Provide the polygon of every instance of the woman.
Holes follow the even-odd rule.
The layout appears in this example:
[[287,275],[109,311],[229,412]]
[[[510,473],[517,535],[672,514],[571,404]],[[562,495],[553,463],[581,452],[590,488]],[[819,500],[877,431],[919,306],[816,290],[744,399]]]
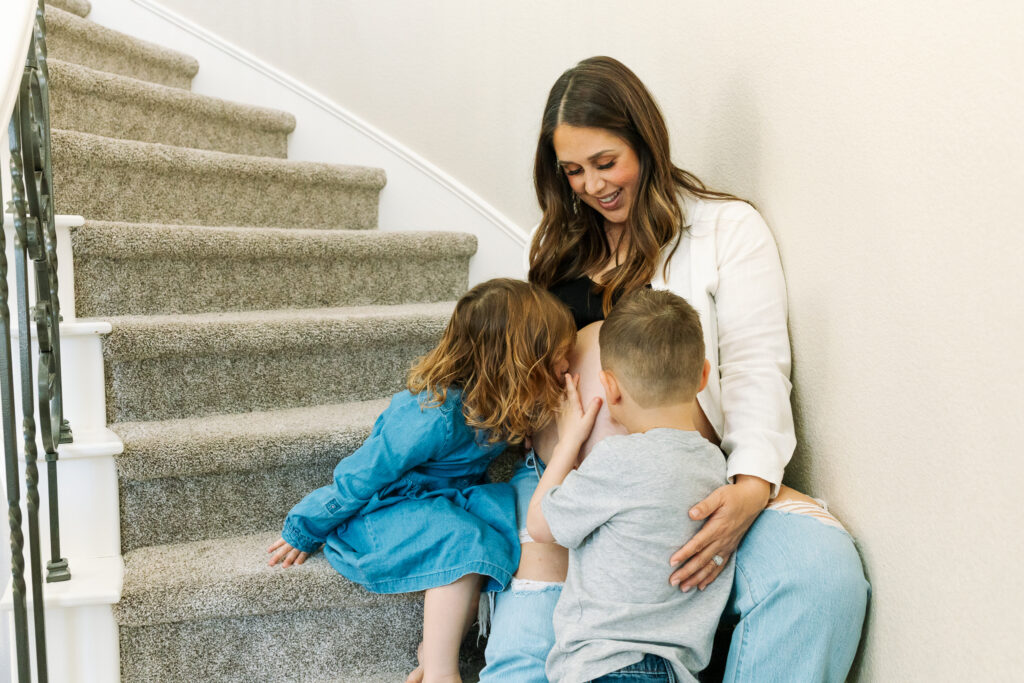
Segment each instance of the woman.
[[[726,619],[735,622],[724,675],[726,681],[843,681],[856,653],[869,590],[850,536],[816,501],[780,484],[795,445],[789,382],[790,361],[785,287],[774,239],[755,208],[726,194],[707,190],[697,178],[671,164],[667,128],[655,102],[640,80],[625,66],[609,57],[594,57],[565,72],[552,87],[545,109],[535,162],[535,184],[543,216],[529,249],[530,280],[548,288],[570,305],[581,329],[573,371],[583,374],[582,392],[600,390],[592,379],[598,363],[596,326],[621,294],[646,286],[669,289],[686,298],[701,314],[712,373],[696,418],[703,434],[726,453],[729,482],[693,508],[691,517],[706,520],[701,531],[670,559],[677,569],[665,578],[682,590],[701,589],[716,579],[726,561],[735,554],[736,573]],[[535,543],[522,531],[522,559],[512,587],[496,597],[483,681],[544,681],[544,661],[552,643],[551,615],[565,575],[566,551],[556,545]],[[530,461],[512,477],[522,506],[530,499],[541,465]],[[557,437],[549,431],[535,436],[534,449],[543,461]],[[602,434],[615,430],[604,418]]]

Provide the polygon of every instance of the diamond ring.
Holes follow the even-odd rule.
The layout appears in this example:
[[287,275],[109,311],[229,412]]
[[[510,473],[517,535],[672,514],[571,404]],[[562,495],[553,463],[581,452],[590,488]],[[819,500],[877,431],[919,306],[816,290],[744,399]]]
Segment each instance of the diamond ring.
[[724,558],[717,554],[712,557],[712,563],[713,561],[716,566],[721,566],[724,562]]

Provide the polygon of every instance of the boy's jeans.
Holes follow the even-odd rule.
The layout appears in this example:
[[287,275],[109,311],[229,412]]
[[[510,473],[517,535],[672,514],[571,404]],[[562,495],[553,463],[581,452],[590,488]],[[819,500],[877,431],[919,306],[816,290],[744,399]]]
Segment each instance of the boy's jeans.
[[[798,681],[802,683],[845,680],[857,648],[867,604],[868,587],[852,538],[843,530],[829,526],[809,516],[766,509],[752,525],[737,551],[734,586],[724,617],[738,622],[731,639],[724,681]],[[544,664],[554,641],[551,619],[561,586],[553,583],[539,591],[508,590],[497,594],[486,652],[487,665],[480,675],[480,683],[546,683]],[[530,499],[539,479],[535,467],[523,465],[512,478],[522,525]]]
[[674,683],[678,680],[671,666],[662,658],[648,653],[641,661],[595,679],[590,683]]

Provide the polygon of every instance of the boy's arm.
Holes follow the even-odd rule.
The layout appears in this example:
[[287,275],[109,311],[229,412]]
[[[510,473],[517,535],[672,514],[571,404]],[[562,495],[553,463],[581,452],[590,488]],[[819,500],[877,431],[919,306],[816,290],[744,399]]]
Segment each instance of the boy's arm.
[[560,485],[573,469],[582,446],[591,432],[598,412],[601,406],[601,398],[595,397],[584,412],[578,392],[579,376],[565,375],[566,390],[557,420],[559,438],[546,469],[530,501],[527,517],[527,530],[535,542],[550,543],[555,541],[542,509],[542,501],[546,493],[554,487]]
[[560,440],[553,452],[550,460],[531,499],[528,510],[527,523],[527,528],[530,535],[536,542],[545,543],[550,543],[554,542],[548,523],[544,516],[542,508],[542,501],[547,492],[556,486],[560,485],[572,470],[582,444],[567,444]]

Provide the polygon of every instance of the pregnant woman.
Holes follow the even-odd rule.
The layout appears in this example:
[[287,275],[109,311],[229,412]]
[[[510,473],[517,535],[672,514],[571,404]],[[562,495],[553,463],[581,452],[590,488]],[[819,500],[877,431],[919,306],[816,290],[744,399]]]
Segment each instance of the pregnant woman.
[[[609,57],[594,57],[565,72],[552,87],[544,110],[533,175],[543,216],[529,248],[530,281],[548,288],[571,307],[580,331],[572,372],[580,374],[584,402],[599,393],[597,327],[622,294],[644,287],[668,289],[686,298],[701,314],[711,375],[694,417],[705,437],[720,445],[727,458],[728,483],[691,509],[691,517],[704,521],[702,530],[666,561],[665,579],[683,590],[702,589],[715,580],[727,560],[735,555],[736,571],[725,619],[734,625],[723,677],[728,681],[843,681],[852,665],[864,619],[869,589],[851,537],[818,501],[782,485],[783,473],[796,444],[790,401],[790,361],[785,284],[774,238],[752,205],[705,187],[697,178],[672,164],[666,126],[656,103],[641,81],[625,66]],[[535,454],[512,477],[520,505],[522,557],[513,585],[496,597],[482,683],[545,681],[544,663],[553,641],[551,618],[565,575],[567,552],[557,545],[534,543],[525,530],[526,506],[557,437],[550,429],[534,436]],[[603,414],[591,442],[617,430]]]

